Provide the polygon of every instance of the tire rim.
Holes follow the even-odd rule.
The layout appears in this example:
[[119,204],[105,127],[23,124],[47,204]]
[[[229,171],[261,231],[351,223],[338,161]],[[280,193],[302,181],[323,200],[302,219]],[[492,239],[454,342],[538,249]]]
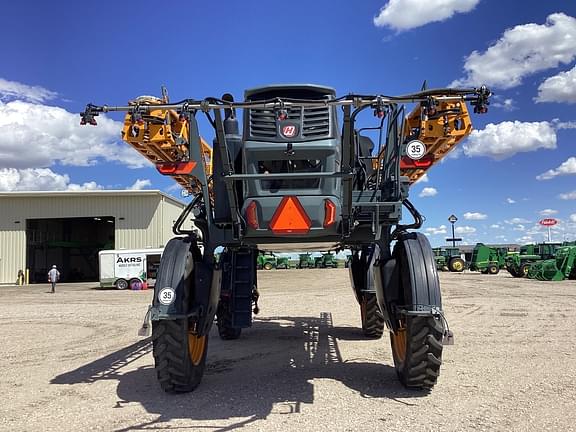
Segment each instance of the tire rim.
[[522,270],[522,274],[525,276],[527,276],[529,271],[529,267],[528,266],[524,266]]
[[453,268],[458,271],[462,270],[463,269],[463,265],[462,264],[460,261],[456,261],[453,265]]
[[198,366],[202,359],[204,352],[206,344],[206,336],[199,336],[193,332],[188,332],[188,348],[191,361],[194,366]]
[[392,346],[395,354],[400,363],[404,362],[406,354],[406,329],[405,324],[406,323],[402,322],[400,327],[397,332],[392,332]]

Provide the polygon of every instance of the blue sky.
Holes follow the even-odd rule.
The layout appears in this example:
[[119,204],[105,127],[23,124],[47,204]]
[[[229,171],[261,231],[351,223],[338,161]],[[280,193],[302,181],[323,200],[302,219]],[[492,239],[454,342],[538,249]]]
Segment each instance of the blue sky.
[[[496,93],[489,114],[473,118],[475,131],[452,157],[430,169],[428,180],[412,187],[412,200],[427,218],[425,230],[435,246],[445,243],[449,214],[457,214],[460,234],[468,242],[525,242],[545,240],[545,231],[535,223],[545,215],[560,219],[553,239],[576,239],[576,3],[564,1],[431,0],[349,1],[324,0],[283,2],[253,1],[193,2],[9,2],[2,7],[2,60],[0,64],[0,190],[126,188],[153,188],[179,195],[171,180],[161,176],[119,139],[120,115],[101,120],[98,128],[79,128],[77,115],[89,101],[98,104],[121,104],[140,94],[158,94],[161,84],[167,85],[171,98],[218,96],[228,91],[241,99],[244,89],[271,83],[308,82],[334,86],[341,95],[349,92],[399,94],[418,90],[425,78],[431,87],[453,84],[478,85],[486,82]],[[203,124],[202,133],[211,141],[211,131]]]

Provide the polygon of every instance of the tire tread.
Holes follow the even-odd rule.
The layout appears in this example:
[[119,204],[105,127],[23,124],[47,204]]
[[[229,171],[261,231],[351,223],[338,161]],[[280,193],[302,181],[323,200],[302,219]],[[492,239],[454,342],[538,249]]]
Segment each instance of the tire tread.
[[372,293],[364,293],[365,314],[363,317],[362,328],[364,335],[371,338],[378,339],[382,337],[384,330],[385,322],[379,308],[376,295]]
[[406,344],[407,350],[405,354],[405,360],[399,369],[397,366],[397,372],[400,379],[406,387],[418,389],[429,389],[434,386],[440,373],[440,369],[442,362],[442,340],[444,328],[440,319],[432,316],[409,316],[406,320],[407,343]]

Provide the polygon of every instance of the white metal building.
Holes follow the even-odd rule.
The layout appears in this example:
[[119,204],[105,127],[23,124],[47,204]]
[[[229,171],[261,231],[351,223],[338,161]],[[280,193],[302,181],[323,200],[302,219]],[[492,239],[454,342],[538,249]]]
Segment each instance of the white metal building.
[[99,191],[0,192],[0,284],[15,284],[20,270],[29,273],[30,282],[45,282],[47,269],[56,264],[61,271],[64,282],[97,280],[98,251],[104,249],[125,249],[161,248],[173,237],[172,225],[186,205],[157,190],[97,190]]

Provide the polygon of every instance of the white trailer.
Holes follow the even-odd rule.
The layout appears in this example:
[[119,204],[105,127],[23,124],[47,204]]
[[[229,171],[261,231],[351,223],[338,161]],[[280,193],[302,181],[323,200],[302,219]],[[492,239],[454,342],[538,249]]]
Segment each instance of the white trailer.
[[154,286],[159,265],[163,249],[141,249],[137,250],[104,250],[99,252],[99,257],[100,287],[115,287],[118,289],[125,289],[132,286],[133,284],[146,282],[150,287]]

